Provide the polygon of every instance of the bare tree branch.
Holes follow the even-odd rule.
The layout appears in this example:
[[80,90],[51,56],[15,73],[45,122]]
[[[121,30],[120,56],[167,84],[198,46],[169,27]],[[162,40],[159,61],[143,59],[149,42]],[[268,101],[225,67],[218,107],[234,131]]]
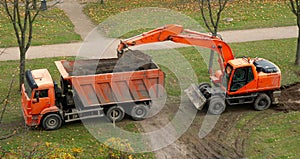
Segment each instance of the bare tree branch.
[[16,134],[16,130],[15,130],[11,133],[0,137],[0,142],[1,140],[5,140],[9,138],[10,138]]
[[3,103],[3,108],[1,112],[0,119],[0,124],[2,123],[3,117],[6,110],[7,106],[9,102],[9,100],[11,93],[14,82],[16,78],[16,77],[15,75],[18,70],[17,68],[13,74],[12,78],[10,82],[9,89],[8,89],[6,97],[5,97],[1,103],[2,105]]
[[294,2],[293,0],[290,0],[290,2],[291,6],[290,4],[292,12],[297,16],[297,13]]
[[33,30],[33,24],[36,18],[40,11],[40,8],[39,8],[35,10],[34,5],[38,2],[35,0],[2,0],[0,4],[4,7],[7,15],[14,29],[16,38],[18,43],[20,54],[20,59],[19,66],[20,70],[19,79],[19,89],[21,89],[21,85],[24,83],[25,69],[25,56],[28,50],[31,45]]
[[[199,7],[201,12],[201,15],[203,19],[205,24],[208,29],[213,35],[214,36],[216,36],[218,31],[218,28],[221,16],[222,11],[224,10],[226,5],[229,0],[220,0],[216,1],[208,0],[198,0]],[[213,6],[218,6],[217,12],[214,14],[215,7]],[[205,5],[208,8],[204,8]],[[207,13],[206,15],[205,11],[206,9]],[[208,15],[208,19],[207,17]],[[209,18],[209,22],[208,20]]]
[[201,1],[202,0],[198,0],[199,7],[201,12],[201,15],[208,30],[212,33],[213,31],[209,25],[204,12],[204,1],[203,0]]
[[212,10],[211,1],[209,0],[207,0],[207,5],[209,13],[210,21],[213,27],[214,28],[215,28],[215,24],[214,19],[212,12]]
[[5,53],[5,47],[4,49],[0,50],[0,56]]

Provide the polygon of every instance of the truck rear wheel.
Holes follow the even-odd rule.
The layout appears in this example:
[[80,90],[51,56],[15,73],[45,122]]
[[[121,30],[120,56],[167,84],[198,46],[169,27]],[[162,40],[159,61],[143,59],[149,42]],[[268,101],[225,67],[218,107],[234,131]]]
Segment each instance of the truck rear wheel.
[[117,122],[121,121],[124,117],[125,116],[125,112],[123,108],[120,106],[113,106],[111,107],[107,110],[106,115],[110,121],[114,121]]
[[263,93],[261,93],[256,99],[254,103],[254,108],[257,110],[261,111],[269,108],[271,104],[271,99],[267,94]]
[[208,105],[209,105],[208,111],[209,113],[214,115],[218,115],[222,114],[225,110],[226,106],[225,104],[225,100],[220,97],[212,97],[209,101]]
[[139,105],[134,105],[132,108],[131,112],[131,116],[134,120],[138,121],[142,120],[146,118],[148,114],[149,108],[147,105],[141,104],[137,104]]
[[43,118],[42,125],[45,130],[54,130],[60,128],[62,124],[62,120],[61,116],[55,113],[50,113],[52,114],[48,114]]

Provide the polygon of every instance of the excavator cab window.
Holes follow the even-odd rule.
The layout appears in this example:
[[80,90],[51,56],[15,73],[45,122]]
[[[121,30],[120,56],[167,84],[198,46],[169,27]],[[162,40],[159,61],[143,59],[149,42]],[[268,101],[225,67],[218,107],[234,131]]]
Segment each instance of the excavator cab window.
[[229,80],[233,69],[231,65],[227,65],[225,69],[225,71],[224,75],[222,79],[222,84],[227,90],[228,82]]
[[230,90],[232,92],[234,92],[238,90],[250,82],[254,79],[254,74],[253,76],[252,68],[250,67],[245,67],[241,68],[237,68],[234,72],[232,79]]

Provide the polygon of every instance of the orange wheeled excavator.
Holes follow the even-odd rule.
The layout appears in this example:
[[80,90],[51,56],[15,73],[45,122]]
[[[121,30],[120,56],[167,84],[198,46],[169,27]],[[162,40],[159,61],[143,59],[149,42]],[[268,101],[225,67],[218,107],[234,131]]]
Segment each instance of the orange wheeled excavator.
[[[158,28],[134,37],[121,41],[117,49],[118,57],[120,57],[125,53],[129,46],[140,45],[150,43],[168,41],[207,48],[212,50],[209,65],[209,72],[211,81],[215,87],[213,87],[208,83],[201,83],[198,85],[193,84],[187,89],[185,91],[188,96],[197,109],[200,110],[206,105],[210,105],[208,109],[209,113],[217,115],[224,112],[226,105],[232,105],[253,104],[256,110],[263,110],[268,109],[271,104],[277,104],[280,93],[281,72],[278,66],[268,60],[261,58],[235,58],[229,45],[220,38],[216,36],[212,36],[183,28],[182,26],[173,24]],[[218,56],[218,62],[220,66],[220,70],[213,71],[212,67],[214,52],[217,52]]]

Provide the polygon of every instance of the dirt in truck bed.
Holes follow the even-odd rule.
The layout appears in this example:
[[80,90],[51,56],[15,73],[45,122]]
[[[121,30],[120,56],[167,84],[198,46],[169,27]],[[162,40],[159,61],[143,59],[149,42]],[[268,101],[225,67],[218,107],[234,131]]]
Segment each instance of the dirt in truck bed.
[[71,76],[80,76],[84,75],[101,74],[117,72],[121,72],[134,71],[143,70],[154,69],[158,68],[156,64],[153,63],[151,56],[147,55],[140,51],[136,50],[129,50],[125,52],[121,58],[101,59],[77,60],[73,63],[66,61],[63,64],[65,68]]
[[[157,158],[191,158],[195,159],[200,158],[243,158],[247,157],[245,153],[247,144],[246,145],[249,135],[249,130],[258,125],[260,121],[274,113],[274,111],[266,111],[257,115],[246,121],[246,122],[243,126],[239,128],[238,135],[236,134],[237,130],[236,125],[242,117],[250,111],[255,111],[251,105],[246,106],[240,107],[232,106],[228,107],[224,114],[221,115],[216,125],[210,133],[205,138],[199,138],[198,134],[207,110],[198,111],[196,116],[190,128],[174,143],[166,147],[155,152]],[[271,109],[278,111],[300,111],[300,82],[288,86],[284,86],[281,88],[282,94],[279,100],[280,104],[276,106],[272,106]],[[172,99],[162,110],[161,112],[149,120],[142,121],[146,128],[147,129],[161,128],[168,122],[164,121],[169,119],[171,115],[176,113],[177,109],[173,108],[180,103],[179,99]]]

